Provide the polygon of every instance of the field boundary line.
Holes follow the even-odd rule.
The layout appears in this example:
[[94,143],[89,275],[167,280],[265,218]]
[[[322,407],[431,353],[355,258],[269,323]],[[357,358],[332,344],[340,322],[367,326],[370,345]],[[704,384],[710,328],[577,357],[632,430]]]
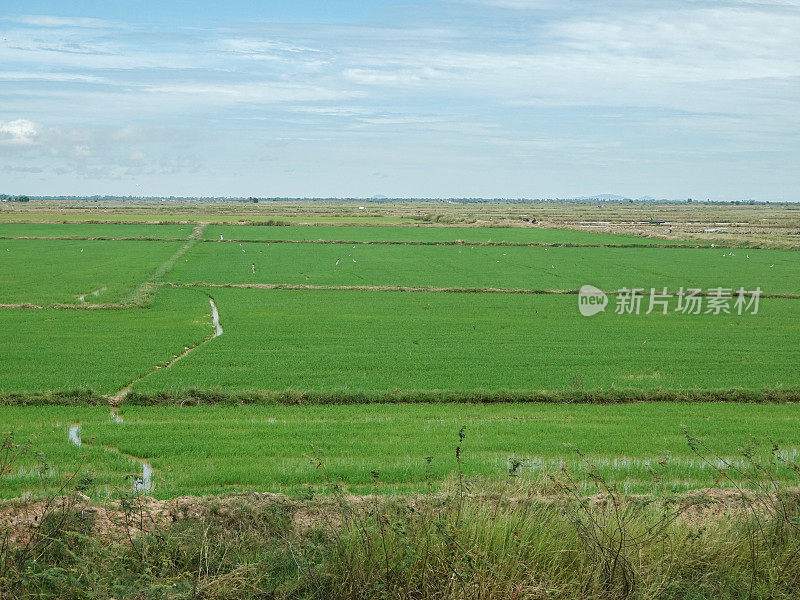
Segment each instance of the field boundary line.
[[69,241],[136,241],[159,242],[179,242],[184,241],[188,238],[165,238],[143,237],[119,237],[97,236],[0,236],[1,240],[38,240]]
[[476,389],[454,390],[441,389],[421,390],[377,390],[317,391],[296,389],[227,391],[211,388],[153,392],[131,392],[125,399],[125,405],[150,406],[263,405],[267,406],[372,404],[500,404],[527,403],[590,404],[673,403],[697,403],[704,402],[754,404],[779,404],[800,402],[800,387],[744,389],[740,388],[718,389],[627,388],[574,390],[568,389],[536,389],[486,390]]
[[[670,248],[711,249],[710,245],[670,244],[645,244],[633,242],[629,243],[611,244],[568,242],[509,242],[499,241],[473,242],[462,240],[447,240],[435,241],[413,240],[404,241],[400,240],[321,240],[263,239],[235,238],[221,240],[203,239],[197,240],[204,243],[260,243],[275,244],[284,243],[307,244],[364,245],[397,245],[420,246],[483,246],[514,247],[577,247],[600,248],[604,247],[613,248]],[[88,236],[0,236],[0,240],[79,241],[115,241],[172,242],[185,241],[187,238],[132,237]],[[727,249],[760,249],[739,247],[715,245],[714,248]]]
[[[468,247],[472,246],[499,247],[598,248],[639,249],[645,248],[666,249],[699,249],[799,251],[800,246],[777,247],[758,244],[699,244],[677,243],[673,244],[657,243],[650,244],[633,242],[629,243],[591,243],[569,242],[520,242],[498,241],[472,242],[464,240],[445,240],[435,241],[413,240],[309,240],[231,238],[223,240],[203,239],[196,240],[203,243],[302,244],[330,245],[374,245]],[[115,241],[138,242],[177,242],[184,241],[188,238],[160,237],[121,237],[99,236],[0,236],[0,240],[63,241]]]
[[513,242],[497,241],[473,242],[462,240],[423,241],[373,240],[321,240],[259,239],[231,238],[222,240],[208,239],[199,240],[204,243],[261,243],[272,244],[291,243],[296,244],[373,245],[430,246],[455,246],[459,247],[472,246],[503,247],[590,248],[629,248],[633,249],[644,248],[675,249],[726,249],[755,250],[760,249],[781,250],[781,248],[765,248],[741,246],[733,246],[690,244],[647,244],[634,242],[628,243],[607,243],[551,242]]
[[184,283],[180,284],[168,282],[164,285],[177,288],[186,287],[234,288],[245,289],[276,290],[290,290],[311,291],[315,290],[334,291],[402,292],[464,293],[492,293],[515,294],[532,294],[555,295],[577,294],[578,290],[544,290],[509,288],[471,288],[420,286],[384,286],[350,285],[337,286],[331,285],[291,284],[227,283],[222,284],[202,282]]
[[[151,282],[151,290],[165,285],[174,288],[219,288],[269,290],[324,291],[404,292],[411,293],[486,294],[549,295],[578,295],[579,289],[536,289],[514,288],[475,288],[416,286],[376,286],[354,285],[335,286],[329,285],[294,284],[215,283],[203,282],[182,283],[165,282]],[[121,302],[122,303],[72,304],[60,304],[40,305],[33,303],[0,303],[0,310],[128,310],[141,307],[141,305]],[[760,293],[760,299],[777,299],[800,300],[800,294],[786,293]],[[612,290],[600,290],[607,295],[617,295],[620,291]],[[711,296],[707,291],[700,291],[694,296],[703,297]],[[677,295],[674,291],[667,291],[668,294]]]
[[[168,219],[164,220],[160,219],[152,220],[125,220],[121,219],[115,220],[83,219],[68,220],[64,219],[11,219],[7,220],[0,220],[0,225],[9,224],[18,224],[59,225],[146,225],[154,226],[167,225],[196,225],[202,221],[194,220]],[[238,223],[219,222],[214,221],[213,224],[228,225],[234,225]]]
[[103,303],[91,304],[87,303],[81,304],[65,304],[61,303],[48,305],[39,305],[32,303],[8,303],[4,304],[0,304],[0,310],[59,310],[125,310],[133,307],[122,303]]
[[[633,242],[629,243],[591,243],[569,242],[516,242],[496,241],[474,242],[459,240],[426,241],[422,240],[321,240],[263,239],[237,238],[219,240],[203,239],[196,240],[203,243],[257,243],[276,244],[361,245],[436,246],[453,246],[464,247],[475,246],[498,247],[534,247],[557,248],[605,248],[636,249],[640,248],[685,249],[796,250],[797,248],[778,248],[754,246],[715,245],[691,244],[680,243],[674,244],[665,244],[657,243],[649,244]],[[188,238],[156,237],[121,237],[99,236],[0,236],[0,240],[63,241],[93,241],[162,242],[177,242],[184,241]]]
[[800,386],[787,387],[735,388],[703,388],[681,389],[672,388],[552,389],[436,389],[342,390],[319,391],[287,388],[279,390],[256,389],[235,391],[216,388],[191,388],[150,392],[131,391],[114,403],[109,396],[87,390],[77,391],[21,392],[0,392],[0,406],[111,406],[155,406],[254,405],[279,406],[333,404],[479,404],[546,403],[569,404],[690,403],[706,402],[744,404],[769,404],[800,403]]
[[158,371],[168,368],[189,354],[197,348],[205,344],[211,340],[224,334],[221,325],[217,307],[213,299],[209,295],[209,301],[211,309],[213,332],[202,340],[193,346],[185,347],[183,352],[170,359],[165,363],[157,365],[141,376],[136,378],[113,395],[108,396],[109,403],[113,405],[118,405],[129,393],[133,385]]
[[[477,288],[455,287],[413,286],[384,286],[350,285],[335,286],[331,285],[248,283],[216,283],[202,282],[180,283],[167,282],[163,284],[175,288],[189,287],[214,288],[256,289],[262,290],[337,291],[401,292],[418,293],[447,293],[458,294],[481,293],[506,294],[549,295],[575,295],[579,294],[579,289],[538,289],[516,288]],[[785,299],[800,299],[800,294],[778,293],[773,294],[761,293],[760,298]],[[600,290],[609,295],[616,295],[621,292],[617,290]],[[707,291],[700,291],[694,296],[711,296]],[[667,294],[678,295],[673,290]],[[655,288],[661,294],[661,289]]]

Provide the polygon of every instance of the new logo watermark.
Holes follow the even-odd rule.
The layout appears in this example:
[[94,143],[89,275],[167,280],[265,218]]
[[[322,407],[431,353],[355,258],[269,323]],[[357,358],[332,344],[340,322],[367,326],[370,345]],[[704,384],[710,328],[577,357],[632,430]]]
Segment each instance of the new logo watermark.
[[[660,290],[651,287],[648,294],[644,288],[622,288],[613,293],[615,297],[615,314],[648,314],[655,312],[666,315],[670,312],[693,315],[706,314],[718,315],[722,314],[751,315],[758,314],[761,291],[760,287],[749,291],[741,287],[737,289],[719,287],[709,288],[705,291],[699,288],[681,288],[676,292],[671,292],[664,288]],[[579,289],[578,298],[579,311],[584,316],[592,316],[605,310],[609,302],[608,295],[593,285],[584,285]]]
[[604,311],[608,303],[608,298],[605,292],[591,285],[582,285],[579,291],[579,307],[580,313],[584,316],[592,316],[600,312]]

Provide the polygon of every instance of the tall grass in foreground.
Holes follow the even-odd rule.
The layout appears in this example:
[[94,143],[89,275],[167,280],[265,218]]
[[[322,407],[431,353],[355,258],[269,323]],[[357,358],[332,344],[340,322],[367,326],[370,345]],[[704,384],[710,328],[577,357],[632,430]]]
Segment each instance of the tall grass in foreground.
[[[7,520],[0,529],[0,598],[176,598],[241,599],[270,598],[349,599],[393,598],[492,599],[524,598],[643,599],[797,598],[800,593],[800,498],[795,491],[782,487],[772,475],[775,464],[785,460],[776,447],[762,464],[751,449],[744,449],[746,484],[710,506],[703,496],[650,498],[623,495],[597,475],[597,495],[581,495],[569,470],[551,474],[547,482],[534,485],[519,480],[517,463],[511,461],[504,481],[484,488],[463,476],[461,461],[465,432],[460,430],[455,454],[460,470],[451,491],[411,497],[347,496],[331,481],[331,496],[298,498],[256,494],[175,501],[169,506],[158,505],[136,492],[124,493],[118,502],[101,508],[84,503],[77,487],[71,495],[64,490],[40,502],[41,512],[23,528]],[[686,436],[699,459],[718,465],[720,479],[728,477],[730,468],[741,468],[715,456],[700,440]],[[0,485],[21,451],[32,451],[7,437],[0,460]],[[381,488],[381,472],[373,471],[374,486]],[[68,482],[87,479],[72,474]]]

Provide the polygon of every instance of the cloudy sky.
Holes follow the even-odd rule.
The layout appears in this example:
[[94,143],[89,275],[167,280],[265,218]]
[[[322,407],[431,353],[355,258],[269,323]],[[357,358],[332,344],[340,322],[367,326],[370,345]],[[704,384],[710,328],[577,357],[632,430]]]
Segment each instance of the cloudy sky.
[[0,4],[0,193],[273,196],[562,197],[604,193],[677,198],[800,200],[800,0],[614,0],[601,2],[574,0],[365,0],[120,2],[72,0]]

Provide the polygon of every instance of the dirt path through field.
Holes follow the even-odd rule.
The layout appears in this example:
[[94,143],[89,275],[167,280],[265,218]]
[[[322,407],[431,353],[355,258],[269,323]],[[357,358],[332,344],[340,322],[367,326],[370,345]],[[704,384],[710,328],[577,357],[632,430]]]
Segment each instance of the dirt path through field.
[[[201,239],[203,232],[209,224],[204,222],[196,225],[191,234],[184,240],[184,244],[171,256],[164,262],[142,283],[137,287],[122,302],[102,303],[85,303],[86,294],[76,297],[82,304],[67,304],[61,303],[49,305],[39,305],[31,303],[6,303],[0,304],[0,309],[32,309],[36,310],[47,309],[73,310],[102,309],[106,310],[135,308],[145,305],[157,288],[164,283],[161,280],[172,268],[177,261]],[[102,287],[90,293],[96,296],[107,288]]]
[[[321,527],[330,532],[338,531],[346,520],[372,518],[385,513],[388,506],[404,508],[405,512],[418,514],[422,511],[439,509],[458,501],[458,493],[437,492],[426,495],[410,494],[405,496],[381,495],[352,495],[334,496],[318,495],[308,500],[277,493],[251,491],[247,493],[231,493],[208,497],[184,496],[168,499],[157,499],[143,494],[135,501],[137,508],[142,511],[140,529],[133,531],[134,535],[181,521],[201,521],[216,516],[242,515],[252,511],[260,514],[267,509],[277,507],[284,509],[296,531],[305,532]],[[668,506],[683,522],[714,526],[721,520],[765,510],[764,504],[775,501],[775,495],[763,494],[761,501],[753,491],[719,488],[702,488],[679,495]],[[125,519],[125,508],[120,501],[100,502],[78,495],[80,508],[96,515],[91,521],[94,533],[116,539],[129,535],[131,523]],[[531,506],[564,506],[567,500],[564,494],[518,490],[503,497],[496,494],[469,493],[461,500],[477,504],[491,503],[497,511],[521,509]],[[31,527],[39,523],[48,506],[48,500],[0,501],[0,521],[8,525],[13,541],[24,540]],[[613,501],[608,494],[598,493],[581,497],[585,504],[602,510]],[[650,495],[620,495],[618,499],[639,504],[659,502]],[[51,505],[57,508],[70,502],[66,497]]]
[[208,223],[203,222],[196,225],[193,231],[188,237],[185,242],[174,254],[158,267],[150,277],[133,291],[123,302],[123,304],[141,306],[147,302],[159,285],[160,280],[171,270],[176,262],[182,257],[201,239],[203,232],[208,225]]

